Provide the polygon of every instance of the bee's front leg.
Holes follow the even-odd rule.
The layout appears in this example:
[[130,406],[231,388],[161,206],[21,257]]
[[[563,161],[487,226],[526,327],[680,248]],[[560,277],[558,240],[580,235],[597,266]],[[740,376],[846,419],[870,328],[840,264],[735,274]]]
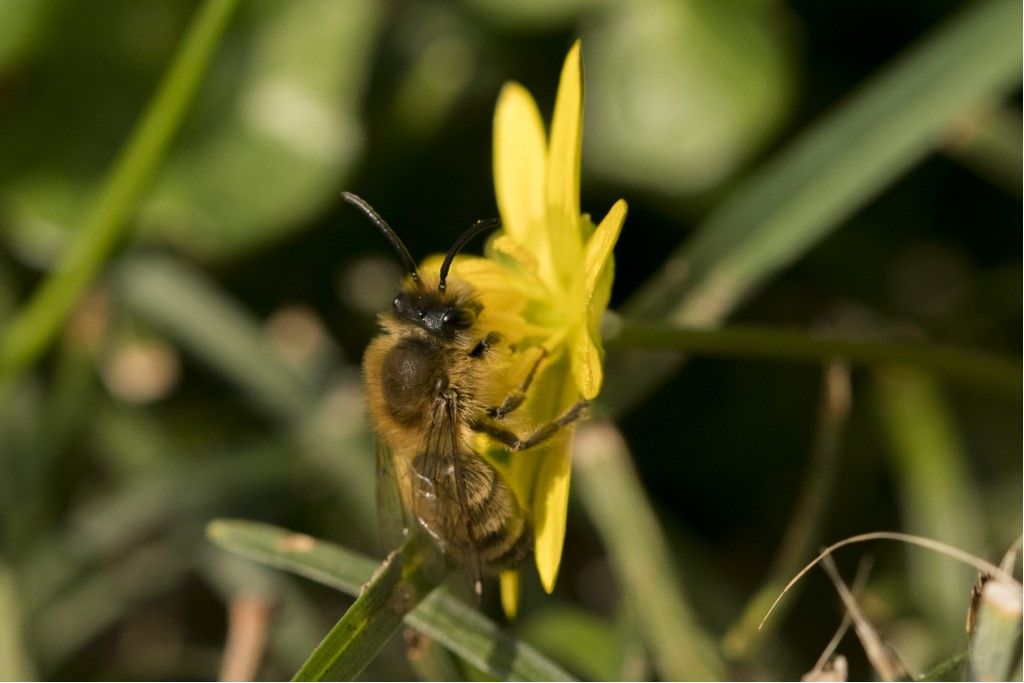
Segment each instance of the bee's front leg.
[[541,363],[546,357],[548,353],[547,349],[539,347],[541,352],[539,356],[532,366],[520,387],[512,391],[499,406],[488,409],[487,414],[491,417],[499,420],[515,410],[522,405],[526,398],[526,393],[534,380],[537,371]]
[[517,451],[529,449],[545,441],[555,435],[559,430],[581,418],[590,404],[584,400],[576,403],[555,420],[542,426],[526,437],[521,437],[497,423],[488,417],[479,418],[471,426],[473,430],[486,434],[512,450]]

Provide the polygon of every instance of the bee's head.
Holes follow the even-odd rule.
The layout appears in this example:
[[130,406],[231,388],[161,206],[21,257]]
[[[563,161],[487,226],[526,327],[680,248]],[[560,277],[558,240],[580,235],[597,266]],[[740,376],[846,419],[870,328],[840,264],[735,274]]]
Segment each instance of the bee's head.
[[378,227],[398,253],[409,270],[409,277],[405,285],[393,301],[392,311],[396,319],[416,325],[432,333],[450,336],[457,330],[470,328],[482,308],[469,294],[456,288],[449,290],[447,277],[454,258],[465,244],[476,235],[485,230],[497,228],[500,224],[496,219],[479,220],[455,241],[446,255],[439,270],[436,288],[427,286],[421,279],[414,260],[408,250],[394,231],[363,199],[351,193],[342,192],[343,198],[361,210]]
[[451,337],[458,331],[468,329],[474,324],[481,309],[480,304],[471,297],[462,292],[460,287],[447,288],[443,290],[426,287],[420,282],[410,278],[404,288],[397,294],[392,303],[392,314],[399,321],[417,326],[431,333],[444,337]]

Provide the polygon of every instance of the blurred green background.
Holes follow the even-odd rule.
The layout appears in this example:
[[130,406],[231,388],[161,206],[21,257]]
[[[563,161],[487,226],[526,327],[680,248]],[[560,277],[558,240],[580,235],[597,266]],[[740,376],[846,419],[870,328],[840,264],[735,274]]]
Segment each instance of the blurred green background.
[[[496,214],[490,167],[491,115],[503,81],[522,81],[549,116],[562,58],[575,37],[582,38],[586,80],[582,207],[597,216],[622,196],[631,208],[619,245],[613,305],[627,322],[619,344],[610,337],[604,412],[618,424],[646,493],[628,504],[653,507],[669,547],[663,568],[737,678],[793,678],[809,670],[843,614],[834,590],[820,571],[810,576],[761,640],[742,624],[753,596],[793,573],[823,543],[879,528],[918,533],[997,561],[1021,530],[1021,169],[1020,6],[1010,2],[815,0],[478,0],[403,2],[243,0],[227,25],[175,136],[117,222],[124,230],[82,289],[64,297],[75,306],[37,361],[6,362],[0,400],[0,678],[209,679],[220,671],[230,616],[267,627],[259,678],[289,678],[350,602],[339,593],[229,556],[204,538],[205,523],[221,515],[268,521],[380,557],[373,501],[373,455],[359,387],[359,358],[402,273],[377,231],[338,198],[340,190],[358,191],[388,219],[418,258],[443,249],[474,220]],[[158,0],[6,0],[0,4],[0,339],[91,221],[107,178],[180,48],[199,3]],[[644,552],[620,545],[601,493],[634,472],[578,472],[559,586],[546,597],[528,572],[520,617],[509,629],[574,674],[590,678],[674,677],[642,623],[649,618],[622,556]],[[961,651],[971,571],[920,550],[884,545],[843,551],[838,563],[850,581],[860,556],[876,558],[861,604],[915,673]],[[629,321],[711,326],[727,324],[812,330],[845,338],[934,342],[986,354],[998,371],[937,373],[905,365],[784,361],[755,342],[742,359],[725,347],[683,355],[629,348]],[[363,676],[377,679],[412,676],[397,638]],[[852,634],[840,645],[856,677],[871,673]],[[487,594],[481,608],[500,622],[495,596]]]

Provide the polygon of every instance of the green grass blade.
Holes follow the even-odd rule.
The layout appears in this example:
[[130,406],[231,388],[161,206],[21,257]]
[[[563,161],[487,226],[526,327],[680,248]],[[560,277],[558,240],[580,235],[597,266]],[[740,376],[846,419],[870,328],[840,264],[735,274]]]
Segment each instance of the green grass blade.
[[519,632],[534,642],[541,643],[546,653],[556,656],[558,660],[567,664],[573,672],[581,674],[585,680],[629,680],[621,678],[627,648],[624,635],[618,625],[611,619],[569,604],[548,604],[529,615],[519,627]]
[[[629,302],[625,312],[633,318],[659,318],[678,325],[706,325],[717,323],[773,275],[797,259],[929,153],[952,123],[978,105],[993,100],[1020,83],[1021,6],[1012,0],[989,0],[970,4],[958,17],[918,42],[746,180],[725,201]],[[681,362],[678,357],[652,352],[633,352],[616,358],[610,371],[630,378],[630,382],[610,383],[605,402],[616,412],[626,410],[667,376],[666,370]]]
[[8,565],[0,560],[0,680],[30,680],[38,678],[24,640],[22,630],[22,615],[19,603],[18,581],[14,573]]
[[85,647],[95,638],[125,618],[126,614],[178,586],[192,565],[187,550],[194,538],[185,532],[132,549],[102,571],[91,572],[32,617],[29,634],[35,650],[49,671],[54,669]]
[[414,534],[399,548],[389,555],[363,587],[354,603],[318,645],[292,679],[298,681],[353,681],[375,657],[400,627],[405,615],[438,585],[438,580],[431,580],[426,569],[431,551],[424,534]]
[[[431,637],[470,664],[498,679],[539,680],[573,680],[569,674],[524,643],[515,639],[484,616],[443,590],[436,590],[405,616],[405,623]],[[378,567],[377,561],[335,545],[269,525],[235,520],[216,520],[208,526],[208,536],[218,546],[253,560],[297,574],[356,596]]]
[[939,663],[926,672],[915,679],[918,681],[943,681],[948,680],[952,681],[963,680],[964,676],[962,672],[964,663],[968,660],[969,654],[968,650],[956,654]]
[[678,569],[673,566],[668,547],[620,436],[611,425],[596,423],[580,429],[574,449],[577,489],[607,548],[613,569],[638,614],[638,620],[661,677],[666,680],[721,680],[725,675],[725,667],[713,641],[701,627],[680,585]]
[[1011,680],[1015,669],[1021,665],[1022,622],[1021,591],[1019,586],[1000,579],[991,579],[984,582],[977,604],[976,621],[971,643],[969,663],[972,680]]
[[673,326],[625,320],[604,340],[610,348],[640,348],[678,351],[697,356],[727,357],[821,363],[833,360],[843,360],[855,365],[906,364],[955,380],[1019,397],[1024,386],[1024,367],[1019,360],[992,353],[918,341],[882,340],[834,337],[827,333],[817,334],[794,328],[758,326],[729,326],[717,329]]
[[116,269],[117,294],[131,310],[159,328],[243,389],[253,401],[274,415],[283,418],[294,418],[308,414],[315,402],[316,391],[310,380],[288,366],[270,346],[258,323],[245,310],[193,269],[167,257],[147,256],[126,258]]
[[[916,370],[904,367],[880,368],[875,374],[873,397],[883,436],[888,440],[888,461],[897,483],[904,530],[913,534],[938,539],[971,553],[984,554],[985,524],[981,512],[984,498],[973,474],[958,426],[956,413],[936,384]],[[917,553],[908,554],[908,585],[919,607],[936,624],[957,622],[962,618],[965,587],[971,585],[972,573],[969,568],[949,563],[939,564]],[[961,645],[961,634],[950,633],[944,644],[951,648]]]
[[114,165],[93,210],[61,259],[56,271],[46,279],[0,337],[0,382],[4,382],[36,360],[52,340],[79,298],[131,226],[131,214],[163,159],[191,104],[236,6],[238,0],[208,0],[199,10],[155,96]]
[[22,608],[29,617],[48,608],[59,595],[139,542],[153,536],[176,520],[180,523],[190,519],[196,524],[224,512],[240,499],[280,490],[294,483],[298,477],[294,456],[285,448],[271,444],[252,447],[228,456],[208,452],[193,461],[170,464],[134,481],[133,485],[96,498],[78,507],[57,532],[39,537],[16,566],[19,576],[31,577],[31,581],[23,582],[19,590]]
[[946,152],[963,164],[1005,191],[1020,198],[1024,179],[1022,171],[1022,136],[1019,118],[1005,110],[998,109],[993,111],[986,111],[966,119],[960,125],[962,133],[955,136],[946,148]]
[[457,681],[466,680],[457,660],[449,651],[434,640],[420,633],[411,631],[413,639],[408,643],[407,654],[408,662],[419,679],[423,681]]
[[848,368],[841,363],[832,363],[825,368],[823,389],[814,444],[804,479],[776,556],[762,585],[746,603],[739,617],[722,639],[723,649],[731,659],[753,659],[782,622],[781,615],[762,626],[760,622],[774,600],[820,542],[821,531],[828,516],[839,468],[840,443],[851,409],[851,382]]

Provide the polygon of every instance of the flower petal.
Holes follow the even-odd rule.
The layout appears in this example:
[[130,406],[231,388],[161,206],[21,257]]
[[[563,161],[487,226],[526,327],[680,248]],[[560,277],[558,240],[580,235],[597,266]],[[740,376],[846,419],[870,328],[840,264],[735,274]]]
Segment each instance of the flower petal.
[[573,377],[580,393],[586,400],[592,400],[598,395],[603,381],[602,353],[585,327],[581,328],[571,338],[571,352]]
[[532,509],[535,528],[535,558],[542,585],[548,594],[553,591],[560,564],[565,533],[571,469],[570,465],[568,432],[555,438],[553,443],[538,454],[542,459],[538,473]]
[[583,276],[583,292],[588,305],[593,297],[600,277],[611,257],[627,212],[627,206],[625,201],[620,199],[614,205],[598,226],[585,246]]
[[547,172],[547,215],[552,257],[560,280],[566,286],[572,283],[578,271],[581,248],[579,195],[580,189],[580,162],[582,131],[582,70],[580,44],[578,40],[569,51],[563,66],[553,115]]
[[544,194],[546,143],[542,118],[532,96],[518,83],[507,83],[498,97],[493,126],[493,169],[497,202],[505,231],[520,243],[529,247],[544,259],[549,253],[544,217],[546,209]]
[[519,570],[507,570],[500,573],[499,579],[500,585],[501,601],[504,613],[509,620],[515,619],[517,612],[520,591],[519,574]]

